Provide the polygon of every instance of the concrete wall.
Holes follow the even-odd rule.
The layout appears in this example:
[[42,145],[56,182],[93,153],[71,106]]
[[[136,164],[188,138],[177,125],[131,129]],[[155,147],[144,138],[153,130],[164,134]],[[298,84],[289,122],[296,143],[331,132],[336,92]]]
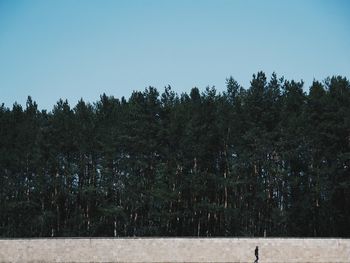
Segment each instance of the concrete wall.
[[296,262],[300,263],[307,262],[350,262],[350,239],[290,239],[268,238],[172,238],[149,238],[105,239],[101,238],[89,239],[70,238],[68,239],[0,239],[0,262],[198,262],[254,262],[255,258],[254,253],[255,246],[259,246],[259,263],[274,262]]

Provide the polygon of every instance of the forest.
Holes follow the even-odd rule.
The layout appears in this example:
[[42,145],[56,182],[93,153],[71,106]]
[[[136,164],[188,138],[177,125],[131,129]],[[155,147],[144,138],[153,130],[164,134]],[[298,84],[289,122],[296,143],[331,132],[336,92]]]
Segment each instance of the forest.
[[0,237],[162,237],[160,236],[240,237],[350,237],[350,82],[346,77],[334,76],[321,81],[314,80],[310,87],[305,87],[303,81],[287,80],[274,74],[267,76],[263,71],[253,75],[249,87],[244,88],[231,77],[227,79],[225,91],[219,92],[212,86],[201,91],[194,87],[188,93],[176,94],[169,85],[160,92],[152,86],[142,91],[134,91],[128,99],[102,94],[97,102],[91,103],[81,100],[73,107],[65,100],[60,99],[51,111],[39,110],[36,102],[29,96],[24,107],[15,102],[11,109],[0,104]]

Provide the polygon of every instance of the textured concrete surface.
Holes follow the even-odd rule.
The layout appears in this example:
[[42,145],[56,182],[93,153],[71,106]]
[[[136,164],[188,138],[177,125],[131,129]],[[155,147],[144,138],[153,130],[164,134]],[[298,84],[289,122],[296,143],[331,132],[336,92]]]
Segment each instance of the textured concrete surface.
[[106,239],[102,238],[90,239],[71,238],[63,239],[0,239],[0,262],[198,262],[246,262],[253,263],[255,259],[254,252],[255,247],[259,245],[259,263],[276,262],[310,263],[350,262],[350,239],[291,239],[269,238],[148,238]]

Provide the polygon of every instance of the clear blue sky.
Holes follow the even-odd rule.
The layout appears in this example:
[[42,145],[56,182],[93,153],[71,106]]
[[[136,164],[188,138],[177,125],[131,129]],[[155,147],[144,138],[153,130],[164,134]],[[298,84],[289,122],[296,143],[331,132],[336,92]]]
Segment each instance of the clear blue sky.
[[0,101],[10,108],[15,101],[23,105],[30,94],[40,107],[50,111],[59,98],[67,98],[72,107],[81,97],[86,101],[95,102],[103,92],[109,95],[129,97],[133,90],[142,90],[151,85],[162,91],[164,86],[169,84],[177,93],[188,92],[194,85],[202,90],[207,86],[215,85],[218,91],[225,90],[225,79],[231,75],[243,86],[248,87],[253,73],[263,69],[269,76],[274,70],[280,76],[297,80],[303,79],[306,83],[306,91],[314,78],[321,80],[328,76],[337,74],[350,77],[350,1],[344,0],[295,0],[291,1],[273,0],[210,1],[202,0],[195,1],[183,0],[136,1],[42,0],[19,1],[13,0],[0,0]]

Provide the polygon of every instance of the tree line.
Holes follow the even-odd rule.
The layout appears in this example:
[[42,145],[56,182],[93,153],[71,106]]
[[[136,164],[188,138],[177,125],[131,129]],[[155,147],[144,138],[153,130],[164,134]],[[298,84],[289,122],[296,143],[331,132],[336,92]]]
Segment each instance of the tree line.
[[268,80],[263,71],[253,75],[249,88],[245,89],[231,77],[227,79],[225,91],[218,93],[214,87],[208,87],[202,92],[195,87],[188,93],[176,94],[169,85],[161,93],[151,86],[142,92],[134,91],[129,99],[117,98],[103,94],[96,103],[90,104],[81,100],[72,108],[66,100],[59,100],[51,111],[39,110],[37,104],[29,96],[25,108],[16,103],[10,108],[0,106],[0,237],[128,236],[248,236],[350,237],[350,83],[345,77],[335,76],[320,82],[315,80],[306,94],[303,82],[278,78],[274,72]]

